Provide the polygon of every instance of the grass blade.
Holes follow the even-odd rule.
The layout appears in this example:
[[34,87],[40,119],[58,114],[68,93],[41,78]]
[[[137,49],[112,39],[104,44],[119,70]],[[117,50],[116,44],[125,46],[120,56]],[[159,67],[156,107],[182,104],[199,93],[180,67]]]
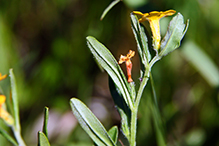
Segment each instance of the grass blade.
[[103,19],[105,16],[110,10],[111,8],[112,10],[112,6],[113,7],[122,0],[114,0],[114,1],[110,3],[110,4],[104,11],[101,16],[100,20],[104,20]]

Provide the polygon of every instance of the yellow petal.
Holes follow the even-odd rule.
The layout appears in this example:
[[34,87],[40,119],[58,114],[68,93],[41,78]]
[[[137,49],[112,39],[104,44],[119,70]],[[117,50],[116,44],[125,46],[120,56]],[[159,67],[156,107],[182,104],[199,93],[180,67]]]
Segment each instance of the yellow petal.
[[166,16],[170,16],[176,13],[176,11],[174,10],[168,10],[162,13],[166,14],[164,15]]
[[5,103],[6,97],[4,95],[0,95],[0,108],[2,104]]
[[13,125],[14,121],[14,120],[10,114],[5,110],[2,108],[0,108],[0,118],[1,118],[9,125]]
[[129,50],[129,54],[128,52],[127,56],[130,60],[135,54],[135,51]]
[[135,51],[129,50],[129,53],[125,56],[121,55],[120,57],[119,64],[121,64],[126,61],[128,61],[135,55]]
[[127,60],[127,57],[122,55],[120,57],[119,64],[121,64]]
[[0,81],[6,78],[7,76],[8,75],[4,75],[2,76],[1,72],[0,74]]
[[142,16],[145,15],[141,12],[137,11],[133,11],[133,15],[134,14]]

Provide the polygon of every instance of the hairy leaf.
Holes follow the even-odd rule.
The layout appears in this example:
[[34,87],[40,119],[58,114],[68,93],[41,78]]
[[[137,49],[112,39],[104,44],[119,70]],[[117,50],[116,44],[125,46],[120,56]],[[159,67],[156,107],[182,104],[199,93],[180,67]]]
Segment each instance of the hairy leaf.
[[104,45],[97,41],[94,37],[88,36],[87,39],[87,44],[95,58],[99,63],[106,71],[112,79],[116,85],[119,89],[127,105],[131,108],[133,105],[130,94],[130,89],[126,78],[122,70],[118,64],[118,63],[111,53],[110,52]]
[[84,129],[94,142],[98,145],[114,146],[115,144],[111,138],[108,134],[104,127],[96,117],[89,109],[85,104],[78,99],[74,98],[73,97],[70,101],[70,104],[73,112],[75,116],[78,120],[78,121],[83,129]]
[[180,43],[186,32],[188,28],[189,20],[187,20],[186,24],[184,24],[184,20],[183,16],[179,13],[170,21],[167,32],[165,36],[161,42],[161,53],[160,51],[159,56],[164,56],[171,52],[180,46]]

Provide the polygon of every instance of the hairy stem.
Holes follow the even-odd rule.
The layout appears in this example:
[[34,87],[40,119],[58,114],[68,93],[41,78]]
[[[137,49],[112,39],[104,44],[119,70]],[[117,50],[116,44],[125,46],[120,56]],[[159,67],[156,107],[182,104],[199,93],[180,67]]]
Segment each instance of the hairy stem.
[[137,124],[137,110],[138,112],[137,107],[136,109],[132,111],[131,116],[131,131],[130,144],[131,146],[135,146],[136,144],[136,138]]
[[131,115],[131,131],[130,144],[131,146],[135,146],[136,144],[136,139],[137,123],[137,116],[138,108],[142,94],[149,78],[150,69],[146,69],[146,71],[143,79],[140,85],[136,99],[134,104],[133,109],[131,109],[132,114]]

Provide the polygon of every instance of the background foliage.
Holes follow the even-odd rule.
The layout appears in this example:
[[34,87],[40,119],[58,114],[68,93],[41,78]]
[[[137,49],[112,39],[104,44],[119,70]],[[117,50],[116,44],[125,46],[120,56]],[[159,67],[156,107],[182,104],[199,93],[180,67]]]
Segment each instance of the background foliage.
[[[108,78],[106,73],[101,73],[94,61],[92,56],[86,44],[85,36],[92,35],[105,44],[118,59],[121,54],[126,54],[129,49],[136,50],[136,44],[131,29],[130,12],[134,10],[145,12],[173,9],[183,14],[185,20],[190,18],[190,26],[180,48],[158,62],[153,69],[153,75],[162,116],[166,126],[166,135],[170,145],[219,145],[219,97],[218,93],[219,83],[218,74],[219,58],[219,27],[218,10],[219,0],[140,0],[133,1],[127,0],[120,2],[110,11],[102,21],[99,20],[104,9],[110,4],[111,0],[71,0],[33,1],[25,0],[21,1],[9,0],[2,0],[0,4],[0,71],[4,74],[8,73],[9,68],[13,68],[17,81],[19,97],[22,133],[28,145],[36,145],[37,131],[41,129],[43,121],[42,117],[44,106],[48,106],[50,110],[49,129],[49,136],[52,145],[59,144],[69,145],[74,144],[83,145],[91,143],[90,139],[77,123],[70,110],[69,99],[74,96],[79,98],[86,103],[103,123],[105,127],[109,127],[119,122],[119,117],[112,100],[108,87]],[[137,141],[137,145],[156,145],[153,127],[151,122],[150,99],[150,90],[148,87],[140,105]],[[134,80],[138,80],[139,72],[134,71],[140,67],[136,56],[133,60],[133,68]],[[9,97],[9,78],[1,83],[4,93]],[[166,27],[168,23],[168,18],[163,18],[160,23]],[[8,145],[4,138],[0,135],[0,145]],[[163,36],[166,30],[161,29]],[[4,127],[4,123],[0,121],[0,125]]]

